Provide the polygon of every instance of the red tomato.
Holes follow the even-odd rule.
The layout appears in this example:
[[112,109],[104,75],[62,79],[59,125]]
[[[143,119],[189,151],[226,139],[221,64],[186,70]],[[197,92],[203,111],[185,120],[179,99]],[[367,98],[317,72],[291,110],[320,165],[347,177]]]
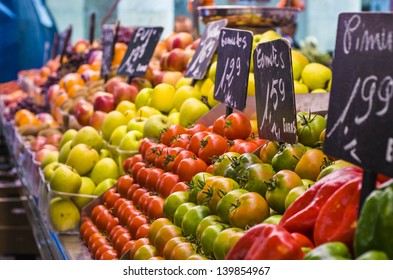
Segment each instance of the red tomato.
[[117,184],[117,191],[122,197],[126,197],[126,196],[129,186],[130,188],[134,181],[134,178],[127,174],[126,175],[120,176],[117,181],[116,186]]
[[227,141],[228,143],[228,147],[227,152],[236,152],[237,147],[242,143],[246,142],[245,140],[241,139],[237,139],[233,140],[229,140]]
[[206,171],[208,173],[213,174],[213,164],[211,164],[207,166]]
[[157,144],[150,139],[148,138],[143,138],[140,143],[138,151],[139,151],[139,154],[143,155],[141,156],[145,155],[146,150],[150,147],[150,146],[155,145]]
[[158,231],[164,226],[166,225],[170,225],[173,223],[167,218],[158,218],[151,223],[149,231],[148,237],[151,243],[154,243],[154,241]]
[[133,183],[129,189],[128,189],[126,197],[128,200],[132,200],[132,197],[135,191],[136,190],[142,187],[139,184],[135,183],[134,184]]
[[158,191],[162,197],[166,198],[170,193],[170,191],[174,186],[176,184],[180,181],[180,176],[171,172],[166,172],[161,175],[159,181],[158,179],[156,191]]
[[186,238],[184,236],[180,236],[178,237],[174,237],[167,242],[163,250],[163,256],[166,260],[170,260],[171,259],[171,255],[173,251],[173,250],[178,244],[186,242]]
[[102,254],[99,259],[100,260],[117,260],[118,258],[118,256],[116,250],[112,249],[113,250],[108,250],[102,253]]
[[195,158],[186,158],[180,161],[178,165],[177,170],[179,177],[180,181],[191,181],[192,177],[197,173],[206,171],[207,167],[207,166],[206,162],[201,159],[197,157]]
[[139,203],[139,198],[144,194],[149,191],[146,190],[148,189],[142,188],[140,188],[136,190],[135,191],[132,197],[132,200],[134,204],[135,205],[139,208],[140,207],[138,203]]
[[163,207],[165,200],[165,199],[159,196],[155,196],[153,200],[150,201],[147,211],[148,217],[151,219],[156,219],[164,217],[163,211]]
[[135,240],[136,239],[144,238],[148,236],[149,228],[150,228],[150,224],[148,223],[141,225],[136,232],[135,236]]
[[217,157],[221,155],[227,150],[228,146],[227,140],[224,137],[217,134],[209,134],[202,139],[200,148],[198,152],[198,157],[205,161],[207,164],[211,164],[214,157]]
[[240,154],[249,153],[255,152],[254,151],[260,147],[256,144],[255,143],[246,141],[246,142],[241,143],[237,145],[235,153],[236,152]]
[[130,204],[131,201],[127,200],[129,199],[124,198],[119,198],[119,200],[118,198],[114,204],[113,209],[113,214],[116,216],[118,216],[119,213],[122,208]]
[[182,159],[187,158],[196,157],[196,155],[192,152],[188,150],[183,150],[178,153],[173,161],[172,168],[172,170],[170,170],[174,173],[177,173],[177,169],[179,164]]
[[259,147],[263,145],[269,140],[265,139],[262,139],[257,137],[255,138],[251,138],[246,141],[251,142],[255,144]]
[[207,129],[208,128],[204,125],[199,123],[197,123],[187,128],[186,129],[186,133],[191,134],[189,135],[193,135],[198,132],[202,131],[206,131]]
[[201,145],[201,140],[206,136],[210,134],[210,132],[205,131],[201,131],[192,135],[188,146],[187,149],[197,155],[200,147]]
[[132,238],[135,239],[136,233],[139,227],[143,225],[144,224],[148,223],[148,221],[147,217],[143,214],[139,215],[130,220],[127,226]]
[[[116,192],[108,191],[110,192],[105,192],[105,194],[108,194],[104,200],[103,198],[104,204],[108,207],[106,208],[111,209],[113,208],[116,201],[120,198],[121,198],[120,194]],[[109,189],[112,190],[116,190],[114,189]]]
[[130,233],[126,232],[128,233],[124,233],[118,236],[117,237],[116,239],[112,241],[113,246],[116,251],[118,255],[120,255],[122,250],[125,245],[125,244],[131,240],[131,236]]
[[146,168],[141,168],[136,174],[136,181],[141,187],[145,187],[146,183],[147,177],[151,169],[150,167],[144,167]]
[[96,223],[96,219],[99,214],[103,212],[109,212],[108,208],[104,205],[102,204],[100,204],[96,206],[92,209],[90,216],[91,220],[94,224]]
[[125,159],[123,162],[122,166],[124,171],[128,173],[130,173],[133,166],[136,162],[140,162],[144,159],[143,158],[141,154],[137,154],[137,155],[132,156]]
[[[94,259],[99,260],[103,257],[108,258],[108,256],[106,255],[110,254],[117,253],[112,246],[108,244],[109,245],[104,245],[100,247],[96,250],[96,255],[95,253]],[[107,253],[107,251],[111,252],[112,253]]]
[[135,181],[136,179],[137,181],[137,177],[136,177],[138,172],[141,168],[145,168],[149,166],[148,165],[146,162],[138,162],[136,163],[135,163],[131,170],[131,175]]
[[182,134],[186,133],[186,129],[182,126],[178,124],[173,124],[161,134],[160,141],[162,143],[168,146],[171,145],[171,144],[174,139],[175,138],[181,134]]
[[124,245],[120,254],[120,256],[122,256],[129,250],[134,246],[135,240],[130,240],[125,244]]
[[117,236],[122,234],[125,233],[129,233],[128,229],[122,226],[123,225],[118,225],[114,227],[113,227],[109,234],[109,239],[111,240],[112,244],[113,242],[117,237]]
[[227,139],[231,140],[238,139],[244,139],[248,138],[251,133],[252,129],[250,121],[244,113],[240,112],[233,112],[233,113],[227,116],[225,120],[224,135]]
[[185,182],[181,181],[182,182],[179,182],[173,186],[173,187],[170,192],[170,194],[171,194],[178,191],[186,191],[186,193],[189,189],[189,187]]
[[222,115],[216,119],[213,123],[213,132],[219,135],[224,136],[224,129],[226,122],[226,116],[224,115]]
[[110,234],[108,233],[116,226],[120,224],[118,217],[115,217],[109,221],[106,226],[105,230],[106,234]]
[[122,225],[125,226],[127,225],[128,220],[131,215],[135,215],[140,212],[139,211],[134,205],[127,205],[127,206],[122,208],[118,215],[119,220]]
[[80,234],[87,245],[87,243],[91,235],[100,231],[99,230],[91,221],[89,222],[83,222],[80,228]]
[[145,209],[146,205],[147,204],[149,199],[151,196],[150,192],[147,191],[147,192],[140,196],[138,203],[138,205],[139,209],[145,213],[146,213]]
[[175,137],[171,143],[170,142],[170,147],[180,147],[185,149],[187,148],[191,138],[191,135],[184,133]]
[[164,171],[162,168],[152,167],[154,168],[151,168],[148,175],[147,175],[145,187],[149,190],[151,191],[154,190],[157,184],[157,182],[161,175],[162,173],[163,175]]
[[145,151],[144,158],[147,163],[151,164],[155,164],[155,160],[158,155],[160,155],[162,150],[168,148],[168,146],[164,144],[160,143],[150,146],[150,147]]
[[159,255],[162,256],[164,248],[167,242],[174,237],[177,237],[182,236],[182,232],[181,228],[175,225],[171,224],[172,225],[166,225],[159,229],[155,237],[154,241],[154,245],[156,248]]
[[136,240],[133,245],[130,249],[130,253],[129,254],[130,260],[132,260],[135,254],[135,253],[141,246],[145,245],[150,244],[149,239],[147,238],[141,238],[137,240]]

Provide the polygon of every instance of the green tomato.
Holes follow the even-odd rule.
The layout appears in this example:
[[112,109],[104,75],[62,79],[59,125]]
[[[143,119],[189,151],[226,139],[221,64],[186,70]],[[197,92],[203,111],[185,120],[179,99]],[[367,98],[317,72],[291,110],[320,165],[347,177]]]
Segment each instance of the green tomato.
[[229,192],[225,195],[220,200],[217,204],[217,209],[216,207],[217,214],[220,218],[223,223],[229,224],[229,214],[230,208],[237,204],[237,199],[242,195],[248,192],[247,190],[243,189],[236,189]]
[[303,154],[307,151],[306,147],[302,144],[301,143],[297,143],[295,144],[284,144],[280,147],[278,152],[273,156],[272,161],[272,165],[273,169],[277,172],[281,170],[294,170],[296,166]]
[[283,214],[285,210],[285,201],[286,197],[290,190],[296,187],[304,185],[301,179],[294,171],[288,170],[281,170],[275,174],[269,182],[269,186],[266,195],[266,199],[270,208],[277,212],[279,214]]
[[294,188],[289,191],[285,199],[285,209],[289,209],[287,208],[300,196],[309,189],[309,186],[307,185],[302,185],[304,186],[299,186]]
[[171,194],[166,198],[164,203],[163,206],[163,213],[165,217],[169,219],[173,222],[174,220],[174,214],[177,208],[182,204],[188,202],[189,198],[189,193],[184,191],[179,191]]
[[225,177],[228,177],[240,182],[240,179],[243,175],[243,173],[246,169],[249,166],[256,163],[262,163],[261,159],[256,155],[253,153],[248,152],[250,153],[245,153],[239,156],[237,160],[235,161],[225,169],[224,174]]
[[268,218],[263,221],[263,223],[274,224],[279,224],[282,217],[282,215],[280,214],[274,214],[276,215],[272,215],[268,217]]
[[177,207],[176,211],[174,213],[173,223],[177,226],[181,226],[183,218],[186,212],[196,205],[195,203],[191,202],[185,202]]
[[316,181],[320,180],[320,179],[329,174],[339,169],[350,166],[353,166],[353,164],[343,160],[337,160],[323,169],[321,171],[318,176]]
[[220,223],[216,223],[207,227],[203,232],[201,236],[201,245],[204,255],[211,257],[212,257],[214,243],[216,239],[220,232],[227,228],[224,224]]
[[266,183],[268,181],[275,175],[275,171],[273,169],[272,165],[263,163],[255,163],[246,168],[246,169],[241,180],[244,185],[244,189],[249,191],[258,193],[264,197],[266,193],[268,187]]
[[217,178],[211,185],[212,195],[208,201],[208,205],[209,209],[212,214],[216,214],[217,212],[217,205],[220,200],[224,196],[229,192],[240,187],[238,183],[234,180],[230,178],[222,177],[221,178]]
[[198,224],[206,217],[210,215],[210,212],[208,207],[203,205],[196,205],[190,209],[185,213],[181,223],[181,226],[184,237],[185,236],[195,235]]
[[200,240],[202,234],[205,229],[209,226],[217,223],[221,223],[221,219],[216,215],[210,215],[206,217],[197,225],[195,236],[197,240]]
[[206,172],[200,172],[198,173],[192,177],[190,190],[189,195],[189,201],[192,202],[197,203],[197,195],[200,190],[204,187],[206,180],[207,179],[212,176],[214,176],[210,173]]
[[320,136],[322,132],[326,127],[327,120],[323,116],[306,112],[297,112],[297,129],[298,141],[306,146],[315,147],[317,146],[320,140]]
[[214,161],[213,166],[213,175],[225,176],[224,175],[225,169],[237,159],[240,155],[239,153],[235,152],[227,152],[218,157],[218,159]]
[[245,233],[246,232],[242,229],[238,228],[231,227],[233,228],[228,228],[221,231],[217,236],[214,241],[213,246],[213,252],[215,259],[220,260],[224,260],[226,256],[231,249],[236,243]]

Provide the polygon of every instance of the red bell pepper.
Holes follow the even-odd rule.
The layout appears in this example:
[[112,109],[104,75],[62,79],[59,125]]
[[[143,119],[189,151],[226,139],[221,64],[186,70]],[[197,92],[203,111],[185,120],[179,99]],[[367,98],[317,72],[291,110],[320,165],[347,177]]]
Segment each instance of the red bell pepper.
[[300,246],[297,241],[287,230],[280,226],[275,224],[269,224],[261,223],[249,229],[238,241],[227,254],[226,259],[231,260],[296,260],[303,259],[304,254]]
[[348,248],[352,251],[354,235],[356,227],[359,204],[361,187],[361,181],[354,179],[345,184],[328,199],[321,209],[316,219],[314,230],[314,241],[316,246],[332,241],[340,241],[347,245]]
[[279,224],[290,232],[298,232],[303,234],[312,239],[313,239],[313,232],[316,219],[322,207],[326,202],[328,198],[347,182],[353,180],[362,181],[362,169],[352,166],[349,167],[341,168],[327,175],[318,181],[309,189],[294,201],[284,213],[282,218]]

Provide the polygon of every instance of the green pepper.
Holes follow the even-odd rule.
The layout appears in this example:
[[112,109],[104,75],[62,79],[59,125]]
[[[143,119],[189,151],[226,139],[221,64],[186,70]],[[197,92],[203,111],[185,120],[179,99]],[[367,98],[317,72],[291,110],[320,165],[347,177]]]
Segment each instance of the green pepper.
[[355,233],[355,244],[354,242],[355,256],[357,257],[370,250],[380,250],[385,252],[389,259],[393,259],[393,240],[392,236],[393,228],[393,181],[388,181],[376,189],[369,194],[364,203],[360,214],[357,227]]
[[357,257],[356,260],[388,260],[388,257],[386,253],[382,251],[376,250],[370,250],[366,252]]
[[342,242],[336,241],[331,241],[333,242],[328,242],[320,245],[311,250],[305,255],[304,259],[307,260],[349,260],[351,259],[351,255],[347,246]]

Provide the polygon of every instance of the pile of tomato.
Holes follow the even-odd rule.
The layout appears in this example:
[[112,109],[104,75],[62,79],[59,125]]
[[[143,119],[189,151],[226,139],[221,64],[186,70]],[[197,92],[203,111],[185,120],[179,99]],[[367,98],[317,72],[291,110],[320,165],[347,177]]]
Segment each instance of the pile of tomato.
[[210,128],[200,124],[187,128],[174,124],[162,134],[159,142],[148,139],[142,141],[138,154],[123,161],[123,167],[127,174],[120,177],[116,185],[102,196],[102,202],[93,208],[89,217],[82,222],[80,232],[94,259],[124,258],[129,259],[224,259],[230,250],[249,228],[260,223],[278,223],[287,207],[317,180],[325,166],[330,164],[330,160],[320,149],[323,140],[326,121],[322,116],[306,113],[298,113],[298,143],[293,145],[260,139],[252,132],[250,120],[242,112],[236,112],[226,116],[220,116]]

